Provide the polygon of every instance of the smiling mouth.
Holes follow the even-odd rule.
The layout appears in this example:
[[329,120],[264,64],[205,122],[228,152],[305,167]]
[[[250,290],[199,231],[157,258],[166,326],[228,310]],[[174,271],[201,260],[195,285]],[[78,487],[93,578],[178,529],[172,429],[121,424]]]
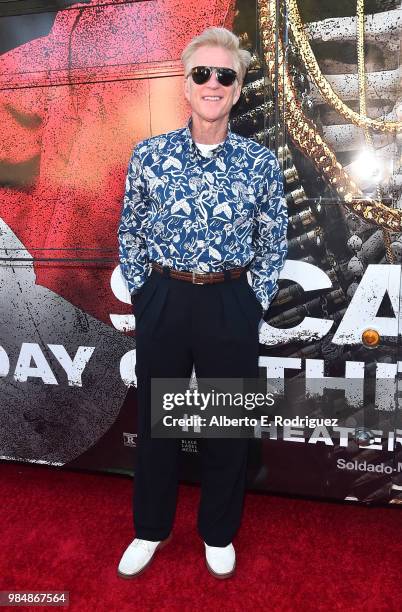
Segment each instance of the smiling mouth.
[[207,101],[218,101],[222,99],[222,97],[216,96],[205,96],[201,98]]

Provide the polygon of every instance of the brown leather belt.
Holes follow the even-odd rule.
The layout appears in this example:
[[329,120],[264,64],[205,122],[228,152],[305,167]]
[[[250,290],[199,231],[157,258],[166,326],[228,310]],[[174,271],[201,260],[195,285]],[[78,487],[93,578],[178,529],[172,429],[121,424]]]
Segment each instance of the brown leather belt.
[[[196,284],[210,284],[223,282],[225,279],[225,272],[204,273],[192,271],[181,271],[169,268],[169,277],[180,280],[182,280]],[[245,270],[244,266],[228,270],[231,279],[237,279]],[[160,274],[164,274],[164,267],[156,262],[152,262],[152,268]]]

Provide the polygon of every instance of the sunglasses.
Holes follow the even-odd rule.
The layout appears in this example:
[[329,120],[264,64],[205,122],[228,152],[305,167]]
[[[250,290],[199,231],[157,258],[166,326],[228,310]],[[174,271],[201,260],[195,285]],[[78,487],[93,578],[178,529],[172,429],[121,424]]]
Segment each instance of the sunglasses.
[[227,68],[222,67],[204,66],[195,66],[190,72],[187,76],[191,76],[193,80],[197,85],[201,85],[206,83],[211,77],[214,72],[217,79],[220,84],[226,87],[232,85],[237,78],[237,74],[234,70]]

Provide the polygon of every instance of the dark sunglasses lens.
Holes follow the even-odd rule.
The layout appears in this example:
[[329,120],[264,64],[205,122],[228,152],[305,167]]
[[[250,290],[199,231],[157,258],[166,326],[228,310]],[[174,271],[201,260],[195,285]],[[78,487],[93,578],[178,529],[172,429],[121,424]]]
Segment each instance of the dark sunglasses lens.
[[[206,66],[199,66],[191,69],[191,74],[194,82],[199,85],[206,83],[210,79],[211,75],[211,69]],[[226,68],[218,68],[216,71],[217,79],[220,84],[224,86],[229,86],[233,84],[237,76],[236,72],[234,70]]]
[[200,66],[192,69],[191,73],[194,82],[199,85],[206,83],[209,79],[211,75],[211,71],[208,67]]
[[236,78],[236,72],[230,69],[229,69],[222,68],[217,71],[217,78],[220,84],[224,86],[228,86],[233,84]]

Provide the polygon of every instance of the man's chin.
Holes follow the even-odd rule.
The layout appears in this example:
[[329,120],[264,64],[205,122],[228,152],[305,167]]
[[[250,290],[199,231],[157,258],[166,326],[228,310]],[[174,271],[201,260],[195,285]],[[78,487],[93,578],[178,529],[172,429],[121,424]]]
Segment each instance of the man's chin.
[[201,119],[208,122],[213,123],[217,121],[221,121],[225,119],[226,115],[223,113],[213,109],[208,109],[210,110],[199,115]]

